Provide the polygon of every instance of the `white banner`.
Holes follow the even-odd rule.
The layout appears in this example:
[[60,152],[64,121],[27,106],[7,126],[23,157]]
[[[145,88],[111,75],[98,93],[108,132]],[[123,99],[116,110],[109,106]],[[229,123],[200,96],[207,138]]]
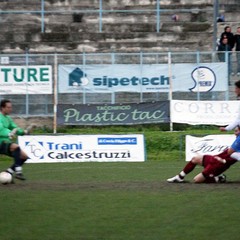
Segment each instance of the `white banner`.
[[40,65],[36,66],[0,66],[0,94],[52,94],[52,66],[48,65]]
[[202,137],[196,137],[188,135],[186,136],[185,151],[186,157],[186,161],[190,161],[193,157],[200,154],[201,155],[207,154],[210,155],[214,155],[218,154],[222,152],[227,148],[230,147],[236,138],[236,136],[234,135],[210,135]]
[[[59,77],[59,93],[66,93],[89,92],[117,92],[121,91],[126,92],[169,92],[170,88],[169,77],[169,68],[168,64],[146,64],[140,65],[132,64],[113,64],[109,65],[59,65],[58,73]],[[172,82],[172,91],[193,92],[226,91],[228,87],[227,82],[227,63],[202,63],[200,64],[171,64]]]
[[30,159],[26,161],[29,163],[64,162],[140,162],[145,161],[145,150],[144,135],[140,134],[132,134],[130,135],[71,135],[49,136],[36,135],[26,136],[19,136],[18,139],[19,144],[22,150],[26,152]]
[[177,123],[185,123],[194,125],[201,124],[210,124],[222,126],[227,125],[236,119],[238,115],[238,111],[240,110],[240,101],[198,101],[176,100],[172,100],[170,104],[171,114],[171,121]]

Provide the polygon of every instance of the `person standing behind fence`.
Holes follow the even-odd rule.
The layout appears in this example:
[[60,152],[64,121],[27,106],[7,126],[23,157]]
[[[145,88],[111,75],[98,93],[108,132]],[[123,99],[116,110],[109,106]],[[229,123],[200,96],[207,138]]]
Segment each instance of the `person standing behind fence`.
[[[225,35],[221,41],[218,47],[218,57],[221,62],[225,62],[227,59],[228,57],[228,74],[229,76],[232,70],[231,63],[231,47],[228,43],[228,39]],[[226,55],[226,51],[227,53],[229,55]]]
[[238,27],[237,30],[236,34],[234,35],[235,41],[235,45],[236,43],[235,48],[236,52],[237,64],[237,76],[240,76],[240,27]]
[[230,46],[231,50],[234,48],[235,43],[235,39],[234,35],[231,31],[231,27],[230,26],[226,26],[224,29],[224,31],[221,35],[220,40],[220,44],[221,44],[223,39],[227,38],[228,40],[228,45]]

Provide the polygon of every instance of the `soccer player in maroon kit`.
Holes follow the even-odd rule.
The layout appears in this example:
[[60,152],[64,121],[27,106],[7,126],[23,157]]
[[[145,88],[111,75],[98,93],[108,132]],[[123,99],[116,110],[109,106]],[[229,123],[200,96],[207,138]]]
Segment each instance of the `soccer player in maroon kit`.
[[226,176],[222,174],[225,171],[233,164],[240,160],[240,126],[236,126],[235,131],[236,139],[230,147],[221,153],[217,155],[200,155],[192,158],[190,162],[187,163],[181,172],[177,175],[171,178],[167,179],[167,182],[172,183],[179,183],[184,182],[184,177],[188,174],[193,171],[196,166],[199,165],[204,167],[203,171],[195,176],[193,180],[196,183],[207,183],[226,182]]

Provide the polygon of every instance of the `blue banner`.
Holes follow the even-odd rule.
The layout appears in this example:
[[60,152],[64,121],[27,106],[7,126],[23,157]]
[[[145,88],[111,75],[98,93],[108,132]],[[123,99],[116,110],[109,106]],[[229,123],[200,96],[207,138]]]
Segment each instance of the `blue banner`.
[[170,91],[193,92],[226,91],[228,88],[227,63],[212,63],[190,64],[145,64],[141,65],[133,64],[91,65],[60,65],[58,70],[59,74],[59,93],[97,92],[105,92],[109,93],[118,92],[168,92]]

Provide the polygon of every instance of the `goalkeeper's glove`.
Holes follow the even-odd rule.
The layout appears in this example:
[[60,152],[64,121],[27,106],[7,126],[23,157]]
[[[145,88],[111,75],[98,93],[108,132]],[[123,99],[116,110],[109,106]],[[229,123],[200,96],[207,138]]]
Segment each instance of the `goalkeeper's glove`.
[[17,132],[17,130],[19,129],[15,128],[8,134],[9,139],[11,139],[12,140],[15,136]]
[[31,124],[24,130],[24,134],[27,135],[31,133],[33,129],[37,128],[36,127],[36,124]]

